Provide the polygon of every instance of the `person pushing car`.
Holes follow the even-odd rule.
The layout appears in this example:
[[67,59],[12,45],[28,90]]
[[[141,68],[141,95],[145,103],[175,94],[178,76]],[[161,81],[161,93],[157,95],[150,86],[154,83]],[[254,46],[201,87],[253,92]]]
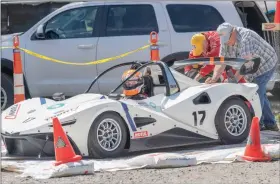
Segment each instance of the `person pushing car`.
[[[277,63],[278,59],[277,54],[273,47],[267,42],[259,35],[255,32],[249,29],[241,27],[236,26],[229,23],[223,23],[217,28],[217,32],[219,33],[221,45],[219,55],[225,57],[234,57],[243,58],[249,60],[256,57],[261,59],[261,63],[259,68],[257,72],[253,74],[245,75],[246,80],[257,84],[259,88],[258,88],[257,92],[259,96],[262,110],[262,116],[260,119],[260,124],[261,130],[266,130],[279,131],[275,118],[271,109],[270,103],[267,97],[266,92],[266,86],[275,71],[277,67]],[[213,77],[207,79],[205,83],[215,83],[219,78],[225,67],[225,65],[216,65],[214,69]],[[238,72],[236,77],[243,77]]]
[[[193,48],[191,52],[189,54],[189,59],[195,58],[206,57],[219,57],[220,47],[220,39],[219,34],[215,31],[207,31],[209,32],[204,32],[193,35],[191,39],[191,44]],[[213,70],[215,66],[216,65],[206,65],[202,66],[196,65],[189,65],[184,68],[184,72],[188,77],[193,78],[198,81],[210,74]],[[228,80],[226,72],[225,71],[221,77],[221,82],[225,82]],[[231,68],[232,67],[227,67],[226,70],[231,70],[234,75],[237,71]],[[239,83],[244,83],[246,82],[244,78],[240,78]]]

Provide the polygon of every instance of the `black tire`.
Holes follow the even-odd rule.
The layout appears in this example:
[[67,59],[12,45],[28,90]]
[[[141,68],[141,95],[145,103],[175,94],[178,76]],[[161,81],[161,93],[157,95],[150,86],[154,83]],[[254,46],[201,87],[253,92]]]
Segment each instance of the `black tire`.
[[[88,140],[88,146],[89,156],[95,158],[107,158],[121,156],[124,152],[125,154],[125,147],[127,139],[128,134],[127,129],[125,123],[121,117],[116,113],[112,112],[107,112],[103,114],[102,114],[95,120],[91,126],[89,133]],[[97,136],[97,129],[101,122],[106,119],[111,119],[115,121],[118,125],[120,129],[121,133],[121,137],[120,142],[116,149],[112,151],[108,151],[102,148],[98,141]]]
[[1,109],[2,111],[11,106],[12,105],[13,105],[14,98],[13,97],[14,92],[13,85],[13,81],[12,77],[4,73],[1,73]]
[[[252,118],[249,108],[246,103],[242,99],[235,97],[228,99],[222,103],[222,104],[218,110],[216,115],[215,118],[215,123],[216,129],[218,133],[220,139],[223,144],[234,144],[241,143],[246,140],[249,134]],[[226,115],[226,113],[229,108],[234,106],[235,105],[236,105],[240,107],[244,112],[244,113],[246,116],[247,123],[245,127],[244,128],[244,132],[237,136],[232,135],[228,130],[227,130],[224,119]]]

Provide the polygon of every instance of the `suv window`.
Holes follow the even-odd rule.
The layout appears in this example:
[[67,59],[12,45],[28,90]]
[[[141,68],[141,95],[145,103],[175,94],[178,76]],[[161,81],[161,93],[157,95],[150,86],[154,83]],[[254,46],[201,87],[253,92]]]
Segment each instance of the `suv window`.
[[2,24],[3,26],[0,31],[4,30],[4,34],[9,33],[24,32],[48,14],[50,13],[49,8],[49,4],[47,3],[40,4],[36,5],[32,4],[22,4],[19,3],[15,4],[7,4],[1,5],[1,15],[2,15],[1,20],[5,22],[1,22],[1,26]]
[[220,14],[214,7],[207,5],[200,5],[190,4],[186,5],[182,4],[171,4],[166,6],[170,18],[174,29],[177,32],[196,32],[205,31],[216,30],[218,26],[224,22],[223,18]]
[[158,27],[156,17],[153,6],[151,5],[147,5],[144,4],[140,5],[115,5],[109,6],[108,10],[107,21],[106,31],[105,32],[106,36],[121,36],[142,35],[148,35],[151,33],[150,32],[154,31],[158,32]]
[[91,37],[93,36],[93,32],[96,28],[93,26],[96,19],[96,15],[97,13],[98,7],[94,6],[96,7],[86,7],[73,9],[65,11],[57,15],[47,22],[47,24],[45,28],[45,35],[46,39],[58,39],[79,38],[84,38]]

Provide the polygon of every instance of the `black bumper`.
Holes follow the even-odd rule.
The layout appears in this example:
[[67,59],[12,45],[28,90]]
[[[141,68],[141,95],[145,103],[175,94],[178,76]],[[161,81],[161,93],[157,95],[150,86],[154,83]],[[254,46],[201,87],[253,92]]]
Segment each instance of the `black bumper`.
[[[40,154],[40,157],[51,157],[55,156],[53,137],[53,134],[49,133],[51,134],[42,134],[22,135],[11,135],[3,134],[1,135],[7,149],[7,156],[9,156],[38,157]],[[68,137],[68,138],[74,149],[76,153],[76,154],[80,154],[78,149],[69,136]]]

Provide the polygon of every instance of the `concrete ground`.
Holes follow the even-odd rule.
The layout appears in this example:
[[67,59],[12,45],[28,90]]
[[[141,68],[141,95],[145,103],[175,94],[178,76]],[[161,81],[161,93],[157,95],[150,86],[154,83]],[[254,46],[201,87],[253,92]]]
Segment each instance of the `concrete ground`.
[[29,178],[15,178],[19,174],[11,173],[2,173],[2,184],[75,184],[79,183],[84,184],[104,184],[108,183],[113,184],[190,184],[255,184],[280,184],[280,161],[274,161],[276,162],[264,163],[244,163],[222,164],[212,164],[181,168],[169,169],[149,169],[126,171],[122,171],[101,173],[97,173],[93,175],[58,178],[43,180],[36,180]]

